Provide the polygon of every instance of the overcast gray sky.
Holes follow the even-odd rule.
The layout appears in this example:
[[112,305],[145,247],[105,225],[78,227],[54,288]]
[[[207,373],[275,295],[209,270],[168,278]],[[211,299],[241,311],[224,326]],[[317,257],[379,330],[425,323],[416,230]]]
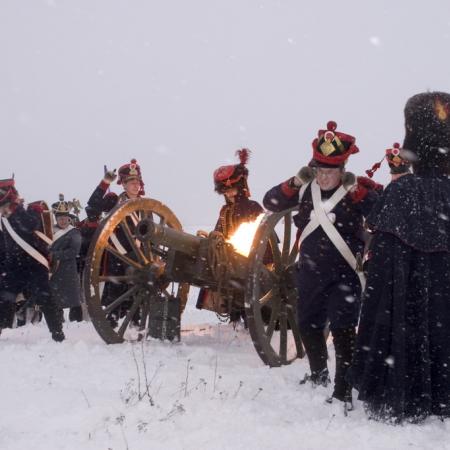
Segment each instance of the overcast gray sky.
[[[148,195],[169,205],[186,226],[214,224],[222,199],[213,192],[212,173],[217,166],[234,161],[234,150],[247,145],[253,152],[249,167],[253,199],[260,201],[266,189],[294,174],[311,158],[311,141],[330,118],[338,122],[338,130],[355,135],[361,152],[349,161],[348,169],[360,173],[383,156],[384,149],[403,137],[403,107],[408,97],[425,89],[450,91],[450,2],[446,0],[372,1],[176,0],[0,0],[0,179],[15,174],[19,190],[27,201],[43,199],[53,203],[61,192],[85,202],[103,174],[103,164],[113,169],[135,157],[141,165]],[[375,177],[380,181],[387,180],[387,168]]]

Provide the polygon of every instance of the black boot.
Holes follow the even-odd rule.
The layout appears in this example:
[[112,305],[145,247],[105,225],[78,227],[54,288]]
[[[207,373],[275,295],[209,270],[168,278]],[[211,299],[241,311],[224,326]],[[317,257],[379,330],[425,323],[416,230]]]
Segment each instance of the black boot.
[[327,365],[327,359],[328,355],[325,338],[322,330],[313,328],[301,327],[300,333],[308,358],[311,371],[311,375],[305,377],[305,379],[301,381],[301,384],[311,381],[315,385],[327,386],[330,381]]
[[335,384],[332,397],[349,404],[348,410],[352,410],[352,388],[345,378],[349,367],[352,361],[355,343],[355,327],[332,330],[333,340],[336,357],[336,371],[334,380]]
[[65,337],[62,326],[63,322],[63,310],[57,306],[53,305],[46,304],[41,306],[41,309],[47,324],[47,326],[52,335],[52,339],[58,342],[64,341]]
[[62,330],[60,331],[56,331],[52,332],[52,339],[56,342],[61,342],[65,340],[65,336],[63,331]]
[[74,321],[79,322],[80,322],[83,320],[83,316],[82,307],[80,306],[74,306],[76,307],[71,307],[69,311],[69,321],[74,322]]
[[305,384],[309,382],[314,386],[320,386],[327,387],[328,385],[331,381],[329,376],[329,372],[327,368],[326,368],[322,370],[322,371],[309,374],[305,374],[304,378],[299,381],[301,385]]
[[0,329],[5,328],[11,328],[13,324],[15,311],[15,304],[11,302],[5,301],[1,301],[0,299]]

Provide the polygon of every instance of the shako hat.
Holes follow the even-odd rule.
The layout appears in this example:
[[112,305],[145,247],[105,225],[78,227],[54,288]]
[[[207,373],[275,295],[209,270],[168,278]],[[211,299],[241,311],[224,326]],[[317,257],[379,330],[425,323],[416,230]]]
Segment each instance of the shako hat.
[[239,157],[240,164],[221,166],[215,170],[213,175],[215,191],[222,195],[227,190],[233,187],[237,188],[239,192],[245,194],[248,198],[250,195],[247,180],[249,172],[246,166],[251,153],[249,149],[243,148],[244,149],[237,150],[235,154]]
[[405,158],[405,155],[401,148],[399,143],[394,143],[392,147],[385,150],[385,158],[387,161],[390,168],[390,174],[401,174],[409,172],[411,164],[411,162]]
[[339,167],[344,165],[351,154],[358,153],[359,149],[355,144],[355,137],[341,132],[336,131],[338,125],[333,121],[329,121],[327,124],[327,130],[318,130],[318,137],[314,139],[312,144],[313,150],[313,165],[321,167]]
[[122,185],[133,179],[139,180],[141,187],[141,191],[140,189],[139,195],[145,195],[144,187],[144,183],[142,179],[141,171],[140,167],[137,163],[136,159],[133,158],[129,163],[121,166],[118,171],[118,177],[117,184]]
[[73,206],[72,202],[68,202],[64,200],[64,196],[63,194],[59,194],[59,201],[56,202],[51,205],[52,211],[55,216],[65,216],[65,215],[69,216],[73,207]]
[[385,150],[385,154],[381,160],[377,162],[368,170],[366,170],[366,174],[371,178],[372,178],[374,174],[381,166],[384,160],[387,161],[390,168],[390,174],[404,174],[410,171],[411,162],[408,158],[409,152],[401,148],[399,143],[394,143],[392,147]]

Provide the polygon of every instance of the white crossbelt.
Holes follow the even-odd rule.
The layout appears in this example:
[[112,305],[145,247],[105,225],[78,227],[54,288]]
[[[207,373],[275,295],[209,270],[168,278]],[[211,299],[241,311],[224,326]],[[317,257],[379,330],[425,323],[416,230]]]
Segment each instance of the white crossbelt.
[[64,229],[59,229],[54,233],[53,237],[53,241],[50,241],[53,243],[62,237],[70,231],[75,228],[74,226],[70,225],[69,225]]
[[320,186],[314,181],[311,185],[311,189],[314,211],[311,215],[310,221],[303,231],[300,237],[300,243],[316,229],[321,226],[327,236],[345,260],[356,273],[359,279],[363,291],[365,287],[365,276],[350,248],[334,225],[333,220],[334,213],[330,213],[334,208],[346,195],[348,190],[342,186],[325,202],[322,202]]
[[55,242],[66,234],[70,231],[75,228],[74,226],[70,225],[64,229],[60,229],[54,233],[53,238],[53,239],[50,238],[42,232],[38,230],[34,231],[35,235],[39,237],[42,240],[49,246],[50,246]]
[[44,256],[28,243],[17,234],[9,222],[7,218],[0,215],[0,230],[3,231],[3,225],[11,237],[16,243],[20,247],[30,256],[49,270],[49,264],[47,260]]
[[111,234],[110,239],[114,245],[117,250],[118,250],[120,254],[125,255],[127,252],[125,248],[122,245],[114,232],[112,233]]
[[53,243],[52,239],[51,239],[46,235],[42,232],[38,230],[35,230],[34,233],[42,240],[48,245],[50,245]]
[[[342,186],[325,202],[319,201],[320,204],[326,214],[331,216],[331,212],[335,207],[347,194],[347,190]],[[320,224],[315,212],[315,206],[312,214],[311,215],[310,220],[307,225],[304,229],[300,237],[300,243],[305,240],[308,236],[320,226]],[[320,189],[317,183],[313,182],[311,185],[311,192],[314,186],[318,189],[320,195]],[[304,192],[300,192],[299,201],[300,203],[302,199]],[[308,186],[309,184],[304,186]]]
[[[113,232],[110,237],[110,239],[118,251],[123,255],[127,254],[127,251],[120,242],[115,232]],[[130,216],[132,221],[136,227],[139,222],[140,218],[134,211]],[[140,241],[137,239],[135,239],[136,246],[140,248]]]

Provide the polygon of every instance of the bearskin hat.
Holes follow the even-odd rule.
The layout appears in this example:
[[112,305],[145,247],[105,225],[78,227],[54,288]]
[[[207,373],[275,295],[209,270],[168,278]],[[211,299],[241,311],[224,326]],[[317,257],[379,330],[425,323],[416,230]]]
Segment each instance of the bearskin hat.
[[337,125],[335,121],[328,121],[326,130],[319,130],[317,138],[312,142],[313,152],[313,160],[312,165],[317,167],[343,167],[350,155],[359,152],[358,148],[355,144],[355,139],[353,136],[340,132],[336,131]]
[[433,172],[446,174],[450,173],[450,94],[442,92],[428,92],[415,95],[407,101],[404,112],[405,118],[405,139],[403,144],[403,148],[411,152],[414,157],[412,164],[415,173]]
[[133,158],[129,163],[121,166],[118,171],[118,177],[117,184],[123,185],[129,181],[134,179],[139,180],[141,187],[141,191],[140,189],[139,195],[145,195],[144,187],[144,183],[142,178],[140,166],[137,163],[136,159]]
[[239,157],[240,163],[235,165],[221,166],[214,171],[213,178],[216,193],[222,194],[227,190],[233,187],[237,187],[238,191],[248,197],[250,196],[247,180],[249,172],[246,166],[250,156],[250,150],[243,148],[244,149],[237,150],[235,154]]
[[17,191],[15,187],[15,182],[14,178],[0,180],[0,207],[8,203],[13,203],[17,201],[19,196]]

